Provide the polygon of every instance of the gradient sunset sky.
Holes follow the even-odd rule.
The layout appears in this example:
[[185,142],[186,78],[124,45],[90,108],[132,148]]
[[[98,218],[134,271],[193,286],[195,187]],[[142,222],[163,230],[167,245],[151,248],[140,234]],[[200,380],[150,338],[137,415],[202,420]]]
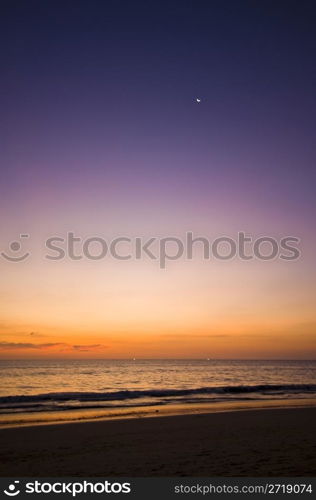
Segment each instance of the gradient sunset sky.
[[[31,237],[22,241],[22,250],[32,253],[24,262],[13,263],[0,256],[0,357],[5,358],[71,357],[108,358],[316,358],[316,312],[315,159],[316,9],[313,1],[201,1],[197,0],[141,1],[15,1],[5,2],[1,22],[2,69],[1,92],[1,182],[0,187],[1,251],[14,256],[9,244],[27,233]],[[301,238],[299,261],[203,261],[198,254],[189,262],[184,259],[169,263],[165,271],[148,259],[119,262],[107,257],[102,261],[47,261],[43,242],[50,236],[64,237],[68,230],[83,238],[97,235],[107,240],[119,236],[176,236],[183,239],[187,231],[213,239],[223,235],[235,238],[239,230],[255,237],[266,235],[278,238],[291,235]]]

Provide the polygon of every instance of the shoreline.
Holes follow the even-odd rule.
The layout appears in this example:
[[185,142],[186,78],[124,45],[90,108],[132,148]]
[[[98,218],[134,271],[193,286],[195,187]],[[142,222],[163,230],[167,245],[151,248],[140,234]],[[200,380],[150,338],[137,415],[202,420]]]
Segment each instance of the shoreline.
[[54,424],[0,428],[1,449],[0,454],[2,477],[63,477],[67,476],[82,477],[136,477],[173,476],[209,477],[214,476],[283,477],[287,476],[300,477],[315,475],[316,465],[316,407],[248,408],[246,412],[238,409],[217,412],[174,415],[160,415],[155,418],[136,418],[70,422],[66,425]]
[[286,399],[239,401],[184,403],[168,405],[155,405],[99,409],[78,409],[61,411],[8,413],[0,415],[0,430],[23,427],[33,427],[51,425],[56,425],[77,424],[89,422],[135,419],[188,415],[223,413],[242,411],[276,409],[307,408],[311,408],[316,407],[316,398],[294,398],[292,399]]

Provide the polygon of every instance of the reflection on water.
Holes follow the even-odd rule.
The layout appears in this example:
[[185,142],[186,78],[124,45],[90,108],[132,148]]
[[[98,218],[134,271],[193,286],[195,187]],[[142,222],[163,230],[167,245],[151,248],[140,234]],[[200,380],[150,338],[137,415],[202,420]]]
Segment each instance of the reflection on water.
[[0,365],[1,386],[0,395],[0,415],[35,413],[45,415],[58,412],[66,418],[67,412],[75,410],[94,412],[134,412],[134,408],[160,407],[185,404],[198,404],[231,402],[264,401],[312,398],[316,397],[316,361],[257,361],[223,360],[68,360],[5,361],[1,360]]

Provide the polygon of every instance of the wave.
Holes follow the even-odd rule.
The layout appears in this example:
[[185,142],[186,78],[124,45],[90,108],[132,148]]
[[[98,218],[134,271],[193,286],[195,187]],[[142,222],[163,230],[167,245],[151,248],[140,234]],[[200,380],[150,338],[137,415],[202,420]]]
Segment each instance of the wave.
[[208,396],[225,395],[229,396],[255,393],[259,393],[267,395],[276,395],[282,393],[291,394],[316,392],[316,384],[281,384],[279,385],[254,385],[207,387],[180,389],[168,389],[124,390],[113,392],[66,392],[48,393],[32,395],[24,395],[4,396],[0,397],[0,405],[3,409],[4,406],[22,404],[38,404],[76,402],[80,403],[89,402],[100,402],[123,401],[144,398],[179,398],[187,396],[196,396],[200,395]]

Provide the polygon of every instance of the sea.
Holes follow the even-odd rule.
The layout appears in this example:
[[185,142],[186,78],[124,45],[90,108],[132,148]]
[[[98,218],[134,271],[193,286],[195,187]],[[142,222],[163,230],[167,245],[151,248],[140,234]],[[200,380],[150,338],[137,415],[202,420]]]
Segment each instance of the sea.
[[278,360],[219,360],[213,359],[195,360],[159,359],[151,360],[133,359],[129,360],[0,360],[0,417],[11,414],[34,414],[69,411],[143,407],[198,403],[213,403],[239,401],[308,399],[316,397],[316,361]]

